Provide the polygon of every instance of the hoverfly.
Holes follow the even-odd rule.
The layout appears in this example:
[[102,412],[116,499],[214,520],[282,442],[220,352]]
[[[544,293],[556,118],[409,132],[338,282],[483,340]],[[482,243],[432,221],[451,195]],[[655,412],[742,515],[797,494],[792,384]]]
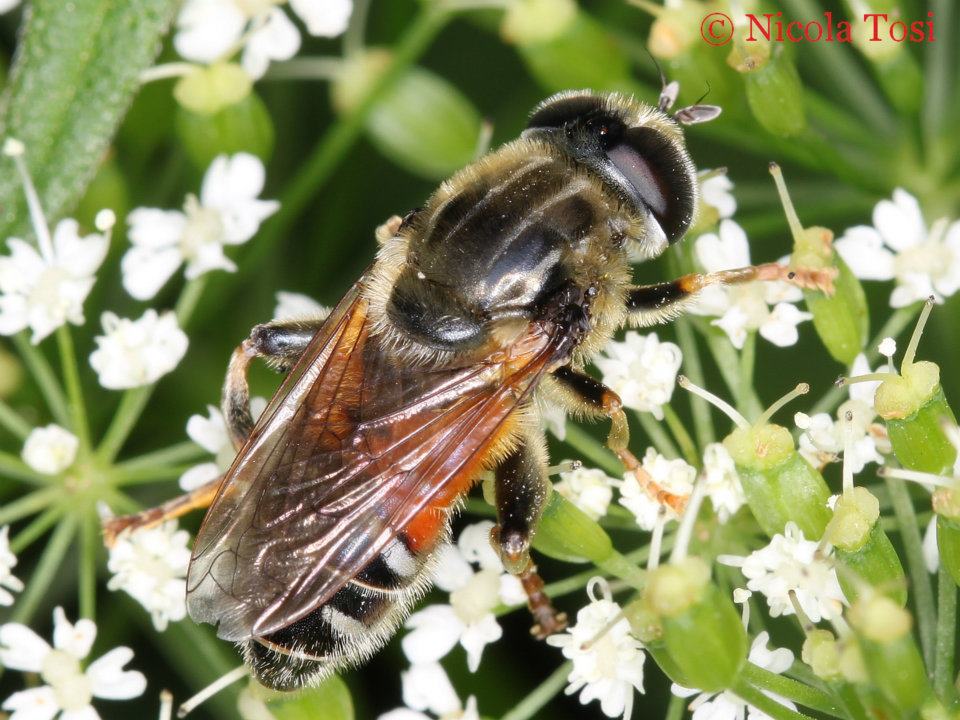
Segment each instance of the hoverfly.
[[[192,620],[216,624],[219,637],[240,644],[254,675],[268,687],[293,690],[370,656],[384,644],[429,585],[430,557],[447,536],[452,511],[482,472],[493,471],[498,521],[492,540],[507,569],[523,578],[542,635],[561,628],[530,562],[529,545],[549,493],[546,445],[534,401],[542,395],[580,416],[611,418],[610,446],[662,502],[683,502],[657,490],[626,448],[626,421],[617,396],[581,369],[621,326],[665,322],[709,284],[788,277],[786,268],[773,264],[632,287],[630,258],[654,258],[683,236],[695,216],[699,184],[679,126],[715,117],[720,109],[699,104],[669,114],[677,86],[671,84],[654,107],[615,93],[561,92],[538,105],[521,137],[492,152],[441,185],[423,207],[380,228],[377,258],[324,321],[274,322],[257,326],[232,356],[223,393],[223,411],[239,454],[222,480],[146,513],[110,522],[108,533],[211,505],[196,540],[187,582],[187,607]],[[253,357],[262,357],[290,371],[257,424],[251,419],[246,371]]]

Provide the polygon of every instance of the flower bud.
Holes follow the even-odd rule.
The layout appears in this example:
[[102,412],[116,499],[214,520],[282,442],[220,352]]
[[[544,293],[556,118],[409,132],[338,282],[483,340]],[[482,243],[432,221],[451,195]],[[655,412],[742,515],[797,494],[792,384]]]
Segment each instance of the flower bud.
[[19,388],[23,379],[23,369],[17,357],[0,346],[0,400],[6,399],[15,393]]
[[274,142],[274,129],[271,117],[264,104],[255,92],[250,92],[240,100],[212,113],[199,113],[182,106],[177,109],[175,120],[176,131],[187,155],[198,169],[205,170],[213,159],[220,154],[233,154],[239,152],[248,152],[266,160],[272,153]]
[[576,18],[578,10],[575,0],[517,0],[508,5],[500,28],[502,38],[509,43],[519,45],[526,45],[549,41],[562,35]]
[[810,666],[815,675],[824,680],[831,681],[842,679],[843,675],[840,669],[840,647],[832,633],[824,629],[813,629],[807,636],[802,647],[802,660]]
[[909,612],[884,594],[863,595],[850,609],[849,620],[857,635],[861,648],[863,660],[872,683],[880,692],[884,698],[904,714],[910,714],[916,711],[932,693],[921,656],[911,633],[912,619]]
[[807,127],[805,112],[803,105],[803,87],[793,60],[783,50],[783,45],[777,45],[771,53],[768,61],[743,73],[748,103],[752,113],[761,126],[774,135],[780,137],[794,137],[802,133]]
[[[383,155],[409,171],[429,179],[445,178],[471,161],[475,156],[482,123],[479,113],[467,98],[453,85],[441,77],[421,67],[412,67],[387,89],[366,118],[365,129],[371,141]],[[366,94],[369,88],[390,65],[390,54],[382,50],[371,50],[346,61],[331,87],[332,104],[341,113],[354,108]]]
[[596,90],[616,90],[634,93],[638,89],[632,77],[630,60],[626,53],[611,37],[601,24],[582,11],[578,11],[562,28],[560,32],[547,39],[535,42],[520,42],[517,49],[529,72],[547,92],[556,92],[572,88],[592,88]]
[[748,646],[747,637],[738,613],[730,599],[711,581],[709,566],[699,558],[689,557],[677,563],[660,566],[648,573],[647,584],[642,601],[650,617],[659,619],[662,630],[663,648],[669,659],[661,668],[677,682],[709,692],[715,692],[731,687],[746,659]]
[[864,587],[869,587],[886,595],[902,606],[906,605],[907,596],[904,572],[897,553],[879,523],[879,502],[865,487],[856,487],[838,497],[833,516],[823,538],[834,545],[836,558],[843,566],[838,574],[839,581],[845,595],[851,602],[856,600]]
[[817,290],[803,290],[807,307],[813,316],[813,324],[823,344],[834,359],[849,367],[866,342],[869,329],[869,318],[866,298],[862,285],[833,247],[833,232],[822,227],[803,228],[790,198],[779,167],[772,163],[770,170],[774,178],[794,241],[790,263],[793,268],[822,269],[832,267],[838,272],[834,282],[835,291],[831,296]]
[[706,14],[704,5],[699,2],[689,2],[672,3],[668,6],[658,9],[650,30],[648,46],[651,54],[655,57],[664,60],[674,60],[694,48],[696,44],[702,42],[701,25]]
[[181,106],[193,113],[204,115],[213,115],[232,105],[241,101],[249,95],[252,90],[252,81],[249,75],[239,66],[233,63],[219,62],[206,67],[198,67],[178,80],[173,90],[174,97]]
[[792,436],[787,429],[778,425],[769,424],[734,430],[723,442],[734,461],[750,508],[762,530],[770,537],[783,531],[788,521],[793,520],[808,538],[820,538],[831,516],[826,503],[830,495],[829,489],[820,473],[807,462],[796,450]]
[[588,561],[599,564],[607,560],[613,551],[612,542],[604,529],[575,505],[557,492],[553,492],[540,519],[537,532],[533,540],[533,548],[550,557],[568,562],[581,562]]

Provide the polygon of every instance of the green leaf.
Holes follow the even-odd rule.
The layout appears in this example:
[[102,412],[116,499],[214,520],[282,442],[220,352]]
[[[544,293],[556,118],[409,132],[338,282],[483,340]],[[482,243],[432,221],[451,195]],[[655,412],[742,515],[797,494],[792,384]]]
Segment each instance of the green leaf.
[[[139,85],[139,73],[152,64],[177,5],[177,0],[75,0],[67,4],[59,0],[36,0],[27,6],[17,58],[0,101],[0,135],[21,140],[27,148],[26,159],[47,213],[53,218],[71,210],[96,172],[110,142]],[[15,173],[8,168],[0,176],[0,238],[27,232],[27,216],[22,189]]]
[[345,683],[338,677],[334,676],[326,680],[318,687],[299,694],[293,699],[268,702],[269,711],[278,720],[313,720],[321,718],[325,720],[353,720],[354,712],[351,697]]

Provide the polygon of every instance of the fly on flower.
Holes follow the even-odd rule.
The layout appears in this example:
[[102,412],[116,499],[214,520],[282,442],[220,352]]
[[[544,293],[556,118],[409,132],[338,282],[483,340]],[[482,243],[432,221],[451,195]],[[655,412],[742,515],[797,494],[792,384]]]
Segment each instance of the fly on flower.
[[[187,580],[187,611],[195,621],[216,624],[220,638],[240,643],[256,678],[275,689],[297,688],[368,657],[383,645],[428,586],[430,561],[447,538],[451,514],[481,473],[492,470],[498,519],[490,537],[505,569],[521,579],[542,636],[561,630],[529,557],[530,543],[551,490],[537,400],[555,402],[575,415],[612,420],[609,444],[647,492],[668,503],[671,499],[627,449],[627,422],[618,394],[581,371],[620,327],[662,322],[680,313],[705,287],[779,278],[819,288],[823,277],[772,264],[711,273],[645,286],[631,286],[630,257],[654,258],[683,236],[695,216],[699,183],[680,126],[713,118],[719,110],[699,105],[670,114],[670,90],[655,108],[617,94],[564,92],[537,106],[523,135],[455,175],[417,210],[380,228],[378,257],[325,320],[279,320],[257,327],[233,354],[224,387],[223,416],[238,455],[223,477],[157,509],[110,523],[108,531],[152,523],[207,504],[211,507],[197,537]],[[247,368],[258,356],[290,372],[257,423],[250,413]]]

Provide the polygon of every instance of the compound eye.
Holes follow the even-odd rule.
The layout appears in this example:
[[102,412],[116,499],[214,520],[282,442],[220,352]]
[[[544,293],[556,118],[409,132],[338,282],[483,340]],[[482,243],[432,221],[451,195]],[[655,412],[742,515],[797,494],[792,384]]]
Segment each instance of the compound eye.
[[621,139],[606,152],[607,157],[628,185],[632,195],[646,208],[656,221],[669,242],[674,243],[683,236],[692,221],[695,207],[695,178],[692,165],[683,147],[676,141],[651,128],[640,127],[628,129]]

